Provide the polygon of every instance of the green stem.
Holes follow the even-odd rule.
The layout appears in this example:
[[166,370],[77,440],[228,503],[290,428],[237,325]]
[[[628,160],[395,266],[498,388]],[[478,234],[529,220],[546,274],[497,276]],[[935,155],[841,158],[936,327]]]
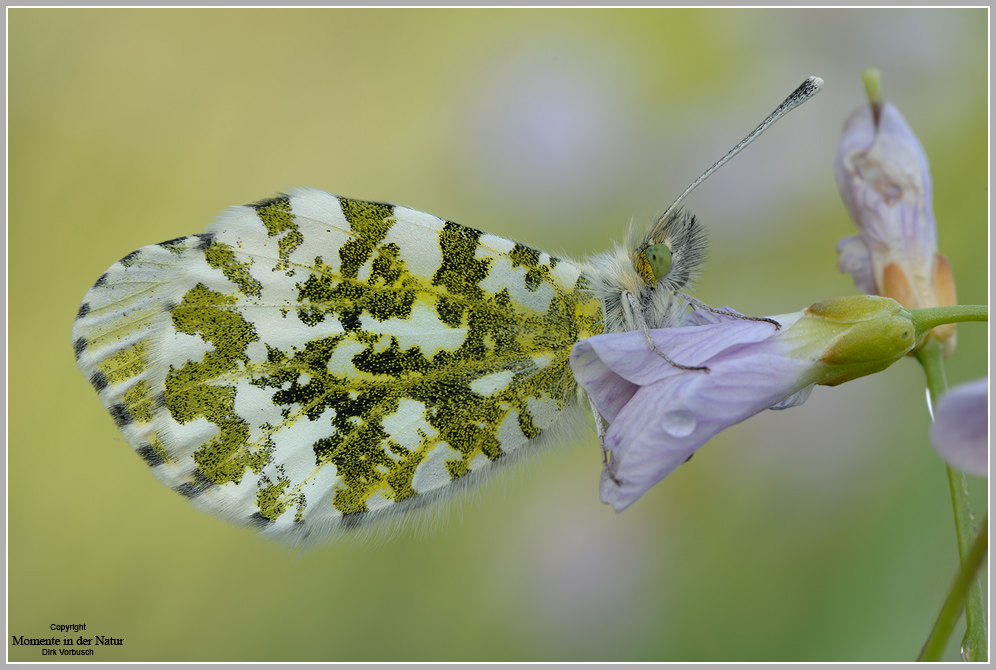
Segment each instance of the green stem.
[[[962,571],[967,571],[965,604],[967,630],[962,642],[962,653],[966,661],[987,661],[986,626],[981,584],[975,576],[978,565],[969,571],[969,560],[974,543],[978,544],[974,523],[974,514],[969,501],[966,477],[963,473],[948,467],[947,471],[954,512],[956,532]],[[943,344],[932,338],[914,354],[925,370],[932,408],[936,406],[947,387],[943,363]],[[929,661],[939,660],[959,616],[947,616],[943,607],[941,614],[920,656],[920,660]],[[957,581],[947,599],[957,598],[956,590],[960,582]],[[914,312],[926,312],[944,308],[933,308],[929,310],[915,310]],[[961,604],[959,600],[957,611],[960,615]],[[982,542],[983,556],[986,543]]]
[[862,74],[862,79],[865,86],[867,96],[871,105],[876,126],[881,115],[881,110],[884,105],[884,94],[882,89],[882,85],[880,71],[875,68],[868,68]]
[[937,326],[951,323],[977,321],[988,321],[988,307],[984,305],[957,305],[949,306],[909,310],[918,333],[924,333]]
[[[919,661],[936,661],[940,659],[951,631],[958,620],[971,588],[978,583],[975,575],[983,564],[987,551],[988,527],[988,519],[986,519],[967,556],[946,599],[929,638],[920,654]],[[972,658],[972,648],[963,647],[964,660],[986,660],[984,653],[981,659]]]

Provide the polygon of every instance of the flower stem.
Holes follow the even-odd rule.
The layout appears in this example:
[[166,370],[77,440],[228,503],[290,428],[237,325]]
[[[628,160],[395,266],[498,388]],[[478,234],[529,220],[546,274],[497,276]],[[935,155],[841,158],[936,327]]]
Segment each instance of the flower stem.
[[[967,556],[946,599],[929,638],[920,654],[919,661],[939,661],[943,652],[948,636],[959,618],[967,597],[973,586],[978,584],[976,574],[983,562],[987,553],[988,523],[987,517]],[[977,659],[973,652],[979,649],[971,647],[967,641],[963,641],[963,656],[966,661],[977,660],[986,661],[983,637],[982,657]]]
[[880,71],[875,68],[868,68],[862,74],[862,78],[873,114],[876,126],[881,115],[881,111],[884,104],[884,95],[882,87],[881,76]]
[[924,333],[937,326],[950,323],[977,321],[988,321],[988,307],[984,305],[956,305],[952,306],[937,307],[909,310],[918,333]]
[[[966,661],[987,661],[986,626],[981,584],[975,575],[985,555],[986,541],[981,540],[981,549],[977,550],[972,546],[980,544],[974,525],[974,514],[969,501],[966,477],[963,473],[948,467],[947,471],[953,506],[961,567],[961,571],[950,593],[932,632],[920,656],[921,661],[938,661],[960,613],[962,601],[965,603],[967,631],[962,641],[962,654]],[[943,344],[936,340],[931,339],[915,353],[926,374],[931,406],[935,407],[947,387],[943,363]],[[932,308],[925,310],[914,310],[915,313],[949,308]],[[973,551],[982,553],[982,557],[975,559]],[[964,580],[963,595],[957,594]],[[979,537],[988,536],[984,527]],[[953,616],[949,613],[951,608],[956,608]],[[967,573],[962,581],[962,572]]]

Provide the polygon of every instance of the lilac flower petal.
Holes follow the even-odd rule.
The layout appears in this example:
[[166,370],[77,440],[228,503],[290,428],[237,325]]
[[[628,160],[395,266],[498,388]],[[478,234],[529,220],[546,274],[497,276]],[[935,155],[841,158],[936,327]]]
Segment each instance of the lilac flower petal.
[[[710,372],[683,370],[669,363],[651,349],[642,331],[601,335],[577,343],[570,357],[576,379],[591,397],[609,424],[605,446],[614,452],[601,484],[602,499],[621,511],[687,459],[695,450],[723,429],[780,402],[800,390],[813,363],[773,352],[767,342],[779,331],[770,323],[742,320],[706,312],[695,317],[708,323],[651,332],[658,347],[681,365],[710,367]],[[776,318],[787,327],[800,316],[794,314]]]
[[[671,365],[651,350],[642,330],[633,332],[605,334],[580,341],[573,349],[570,358],[575,379],[590,395],[604,418],[611,423],[625,404],[629,402],[640,386],[658,383],[684,371]],[[666,329],[666,345],[668,354],[674,361],[686,366],[699,366],[727,348],[765,340],[778,331],[768,322],[747,321],[697,309],[689,318],[705,324]],[[785,325],[792,323],[798,316],[793,314],[785,317]]]
[[935,410],[935,420],[931,428],[931,438],[935,447],[945,461],[954,468],[977,476],[988,476],[988,378],[962,384],[950,389],[941,398]]
[[[708,440],[726,428],[768,408],[784,408],[804,403],[814,383],[834,385],[876,372],[905,356],[914,344],[909,336],[913,326],[910,315],[894,299],[866,296],[855,296],[820,302],[800,312],[772,317],[779,324],[733,317],[710,311],[695,311],[683,322],[700,324],[649,331],[657,349],[670,358],[670,363],[649,345],[645,331],[598,335],[576,343],[569,357],[575,378],[609,424],[602,444],[611,454],[601,480],[601,499],[621,512],[685,461]],[[705,366],[708,370],[688,369],[684,366]]]
[[932,185],[926,153],[910,127],[893,105],[885,103],[876,122],[868,105],[860,107],[846,121],[835,160],[835,173],[839,190],[850,215],[858,227],[864,249],[852,238],[844,238],[838,245],[840,271],[852,273],[857,287],[865,293],[893,297],[908,307],[915,308],[935,305],[934,267],[937,248],[937,233],[932,204]]
[[573,374],[577,382],[591,394],[597,389],[598,399],[596,403],[602,416],[609,422],[615,421],[620,410],[632,399],[639,387],[616,373],[599,357],[599,352],[592,346],[591,337],[575,345],[571,352],[570,359]]
[[869,295],[876,295],[878,291],[875,281],[874,269],[872,263],[872,258],[867,246],[860,236],[850,236],[841,239],[838,243],[837,250],[839,255],[838,264],[838,270],[843,273],[847,273],[851,275],[858,290]]
[[[771,323],[722,317],[725,321],[697,326],[686,326],[655,331],[651,331],[659,347],[663,344],[668,349],[664,352],[673,360],[685,366],[699,366],[729,348],[764,341],[778,331]],[[669,364],[651,350],[643,330],[601,335],[583,340],[575,346],[575,351],[595,353],[600,361],[614,373],[635,384],[644,385],[657,382],[666,377],[680,373],[680,369]],[[584,386],[583,379],[576,374],[576,378]],[[572,353],[572,359],[581,353]]]
[[[838,185],[848,210],[872,249],[880,245],[890,248],[900,248],[913,244],[909,251],[919,250],[922,245],[936,250],[936,229],[932,209],[932,185],[926,153],[912,130],[895,107],[887,103],[882,109],[877,126],[868,105],[860,107],[847,120],[838,148],[835,169]],[[904,204],[913,208],[908,217],[900,218],[891,212]]]
[[694,326],[735,321],[740,320],[729,315],[732,314],[738,317],[744,317],[743,314],[729,306],[726,306],[721,308],[708,310],[704,309],[697,309],[687,314],[680,326]]
[[[608,469],[603,475],[601,490],[603,501],[622,511],[684,462],[700,447],[722,430],[780,402],[808,385],[806,373],[812,366],[810,362],[773,353],[751,352],[735,347],[726,353],[694,362],[709,365],[709,373],[678,370],[651,352],[658,360],[654,361],[648,357],[643,361],[646,366],[666,367],[659,376],[667,382],[641,387],[612,422],[606,434],[605,445],[612,453]],[[631,333],[634,339],[642,333]],[[662,338],[655,337],[660,346]]]

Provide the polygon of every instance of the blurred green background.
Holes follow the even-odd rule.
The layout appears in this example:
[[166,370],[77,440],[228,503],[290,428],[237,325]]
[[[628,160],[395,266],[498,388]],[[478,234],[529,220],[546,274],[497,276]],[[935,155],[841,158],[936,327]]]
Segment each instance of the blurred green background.
[[[138,247],[202,230],[216,212],[298,185],[402,204],[574,258],[605,249],[634,219],[645,224],[811,73],[826,78],[826,88],[697,190],[686,203],[708,227],[712,247],[697,297],[757,315],[794,311],[818,300],[856,292],[849,277],[837,273],[835,243],[853,230],[836,192],[831,165],[842,121],[863,99],[860,71],[879,66],[887,94],[918,133],[931,158],[941,250],[951,259],[962,303],[987,303],[987,10],[127,10],[8,10],[9,173],[8,634],[48,637],[51,624],[86,623],[88,633],[125,638],[123,647],[98,647],[94,661],[652,660],[911,660],[919,652],[957,568],[956,548],[945,470],[928,442],[922,373],[913,361],[835,389],[818,388],[804,407],[759,416],[724,433],[621,516],[598,501],[600,456],[595,435],[532,459],[526,467],[448,510],[442,530],[373,547],[338,545],[299,554],[195,511],[155,480],[122,439],[74,364],[68,331],[86,289],[112,262]],[[987,358],[985,327],[964,325],[947,373],[952,384],[984,375]],[[7,647],[10,661],[43,661],[38,647]],[[970,481],[980,517],[987,511],[987,480]]]

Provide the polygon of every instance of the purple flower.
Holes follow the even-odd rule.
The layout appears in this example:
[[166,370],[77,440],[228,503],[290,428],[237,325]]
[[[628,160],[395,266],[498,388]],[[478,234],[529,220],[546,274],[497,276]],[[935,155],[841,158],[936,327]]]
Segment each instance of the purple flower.
[[814,384],[833,385],[884,369],[910,351],[918,340],[909,313],[893,300],[868,296],[856,296],[818,303],[801,312],[773,317],[781,326],[780,330],[767,322],[737,319],[699,310],[690,315],[687,326],[649,331],[660,351],[684,366],[708,366],[708,371],[679,369],[652,351],[643,331],[599,335],[577,342],[570,355],[574,376],[608,424],[603,448],[611,454],[601,480],[601,499],[621,512],[684,462],[709,439],[726,428],[768,408],[779,409],[804,402]]
[[984,378],[953,387],[942,396],[935,410],[935,419],[931,429],[931,440],[943,459],[952,467],[974,475],[988,476],[988,378]]
[[[893,104],[877,104],[861,106],[846,121],[835,160],[835,172],[839,190],[850,215],[859,229],[859,235],[844,238],[838,243],[839,269],[852,275],[858,289],[868,294],[890,297],[910,309],[956,304],[954,279],[947,259],[937,252],[937,231],[932,205],[932,185],[926,153],[907,123]],[[934,329],[933,335],[945,343],[945,353],[950,354],[954,348],[955,326],[948,324]]]

